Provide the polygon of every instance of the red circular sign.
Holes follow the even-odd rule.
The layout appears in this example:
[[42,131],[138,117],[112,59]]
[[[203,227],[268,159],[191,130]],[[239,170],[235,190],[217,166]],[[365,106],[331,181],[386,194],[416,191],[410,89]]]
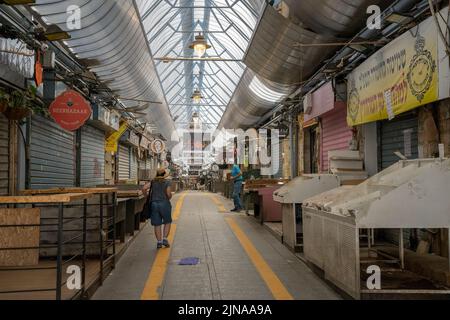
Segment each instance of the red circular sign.
[[49,108],[49,112],[55,121],[57,123],[63,128],[70,131],[74,131],[81,127],[86,121],[90,118],[92,110],[89,103],[85,100],[83,96],[77,92],[73,90],[67,90],[57,97],[52,103]]

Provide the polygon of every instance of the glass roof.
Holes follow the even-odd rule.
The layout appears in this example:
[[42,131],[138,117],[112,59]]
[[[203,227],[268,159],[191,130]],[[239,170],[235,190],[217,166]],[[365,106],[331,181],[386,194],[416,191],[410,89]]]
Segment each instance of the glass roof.
[[[253,0],[136,0],[137,4],[159,77],[173,118],[178,128],[185,128],[190,121],[194,112],[198,113],[205,129],[212,129],[216,128],[246,68],[242,61],[257,23],[259,9]],[[194,59],[193,51],[189,47],[199,33],[203,35],[211,48],[207,50],[204,59]],[[200,90],[203,99],[198,103],[193,102],[192,95],[195,89]]]

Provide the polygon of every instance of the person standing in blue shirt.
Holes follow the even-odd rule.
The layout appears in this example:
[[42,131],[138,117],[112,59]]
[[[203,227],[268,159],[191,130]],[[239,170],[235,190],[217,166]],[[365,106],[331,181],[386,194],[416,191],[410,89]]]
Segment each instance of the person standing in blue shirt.
[[242,173],[238,165],[234,164],[231,171],[231,179],[233,182],[233,195],[232,195],[234,203],[235,208],[230,211],[234,212],[238,212],[242,210],[241,198],[240,195],[242,187],[243,179]]

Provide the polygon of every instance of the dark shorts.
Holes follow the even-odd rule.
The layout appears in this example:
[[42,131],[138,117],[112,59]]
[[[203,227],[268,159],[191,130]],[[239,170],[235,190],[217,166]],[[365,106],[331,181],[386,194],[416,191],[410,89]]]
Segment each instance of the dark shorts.
[[160,226],[164,224],[168,224],[172,223],[172,219],[171,215],[172,207],[170,201],[153,201],[151,204],[151,213],[150,217],[151,223],[154,226]]

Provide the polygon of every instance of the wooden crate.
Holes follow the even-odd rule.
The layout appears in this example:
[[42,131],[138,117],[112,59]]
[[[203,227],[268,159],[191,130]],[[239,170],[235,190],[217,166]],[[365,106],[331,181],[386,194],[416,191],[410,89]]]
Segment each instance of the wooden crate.
[[[39,247],[40,230],[40,226],[25,226],[28,225],[38,225],[40,222],[40,208],[30,208],[10,209],[0,208],[0,226],[11,225],[25,225],[20,227],[0,227],[0,248],[33,247]],[[39,249],[27,249],[25,250],[0,250],[0,266],[4,267],[27,266],[37,265],[39,260]]]

